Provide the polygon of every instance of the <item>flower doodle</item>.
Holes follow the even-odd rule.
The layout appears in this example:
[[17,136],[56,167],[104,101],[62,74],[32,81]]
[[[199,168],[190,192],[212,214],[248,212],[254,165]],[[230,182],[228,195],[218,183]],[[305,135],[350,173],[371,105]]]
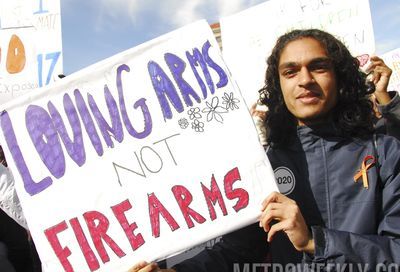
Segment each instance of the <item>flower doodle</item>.
[[225,92],[223,98],[222,96],[223,101],[222,104],[225,104],[225,107],[227,110],[231,109],[229,110],[239,109],[239,106],[237,105],[240,101],[239,99],[235,98],[234,99],[233,92],[230,92],[230,94],[226,93]]
[[187,119],[186,118],[182,118],[178,120],[178,122],[179,126],[183,129],[186,129],[189,125],[189,123]]
[[223,123],[223,118],[221,114],[223,113],[227,113],[227,110],[219,105],[219,98],[215,96],[212,100],[210,105],[210,103],[208,102],[206,102],[207,108],[205,108],[201,111],[204,113],[207,113],[207,121],[209,122],[214,119],[219,122],[222,123]]
[[200,114],[200,110],[197,106],[196,108],[190,108],[187,113],[189,116],[190,120],[197,119],[201,118],[203,116]]
[[199,121],[198,119],[195,119],[193,123],[192,121],[192,129],[193,129],[197,132],[204,132],[204,123]]

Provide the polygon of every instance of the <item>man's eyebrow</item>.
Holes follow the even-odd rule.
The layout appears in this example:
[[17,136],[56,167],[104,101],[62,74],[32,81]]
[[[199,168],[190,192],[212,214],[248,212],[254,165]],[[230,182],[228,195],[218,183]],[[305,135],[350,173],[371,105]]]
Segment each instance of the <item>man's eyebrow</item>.
[[319,64],[324,64],[324,63],[328,64],[332,64],[332,60],[330,58],[326,57],[319,57],[321,58],[316,58],[311,60],[308,65]]
[[[311,60],[307,65],[307,66],[311,65],[320,64],[331,64],[332,62],[332,60],[328,57],[319,57]],[[295,67],[301,65],[297,62],[286,62],[279,65],[278,70],[284,69],[287,68]]]
[[285,68],[294,67],[299,65],[299,63],[295,62],[287,62],[280,64],[278,68],[278,70],[285,69]]

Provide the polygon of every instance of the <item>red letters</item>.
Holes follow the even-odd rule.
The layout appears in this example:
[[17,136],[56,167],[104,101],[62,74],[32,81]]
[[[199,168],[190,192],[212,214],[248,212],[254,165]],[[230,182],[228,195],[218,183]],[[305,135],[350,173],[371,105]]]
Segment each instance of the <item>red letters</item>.
[[[94,244],[97,250],[97,251],[101,258],[104,264],[110,260],[108,255],[104,247],[102,240],[104,240],[117,256],[121,258],[126,255],[122,250],[114,241],[111,237],[107,235],[107,231],[109,226],[109,222],[107,218],[102,213],[95,211],[91,211],[83,214],[85,220],[92,238]],[[95,220],[99,223],[96,225]]]
[[[247,207],[249,203],[249,194],[244,188],[233,188],[234,183],[241,180],[239,169],[236,167],[226,173],[223,180],[224,192],[221,192],[219,185],[214,175],[211,176],[211,181],[209,187],[200,182],[200,184],[204,198],[193,199],[193,195],[197,196],[199,194],[192,194],[184,185],[176,185],[171,188],[172,193],[183,217],[178,219],[184,219],[189,229],[196,227],[195,221],[199,224],[205,223],[207,219],[201,215],[198,211],[203,211],[205,214],[208,207],[211,222],[217,219],[216,205],[218,204],[223,216],[229,215],[226,205],[227,199],[232,201],[232,209],[237,212]],[[99,264],[98,255],[103,263],[109,262],[110,258],[105,248],[104,241],[119,258],[126,256],[125,252],[121,248],[116,242],[107,232],[109,230],[110,222],[106,215],[97,211],[90,211],[83,214],[84,219],[93,244],[96,249],[98,254],[95,253],[91,243],[85,235],[86,231],[83,230],[79,220],[76,216],[68,221],[71,226],[82,254],[85,259],[90,271],[95,271],[101,268],[101,262]],[[165,221],[173,232],[181,227],[172,215],[177,213],[176,204],[167,202],[172,205],[165,207],[154,192],[147,195],[149,219],[152,230],[152,236],[156,238],[160,237],[160,215]],[[145,240],[142,234],[138,230],[138,226],[136,222],[129,222],[126,215],[127,211],[132,210],[132,205],[128,199],[110,207],[115,218],[112,222],[118,222],[128,240],[133,251],[135,251],[145,244]],[[44,231],[46,237],[54,251],[62,266],[66,272],[73,272],[79,268],[74,267],[68,259],[72,253],[70,249],[79,250],[75,241],[74,247],[62,246],[58,237],[60,233],[68,229],[67,221],[62,222]],[[113,233],[114,238],[119,238],[124,235],[117,236]],[[73,259],[71,256],[71,261],[76,259],[76,251]],[[196,211],[191,207],[196,206]],[[142,207],[144,203],[139,203]],[[123,244],[127,246],[127,242]]]
[[233,208],[236,212],[248,206],[249,200],[249,195],[247,191],[241,188],[239,189],[234,189],[232,188],[233,184],[234,183],[238,180],[241,180],[239,171],[237,167],[235,167],[226,174],[224,178],[224,185],[226,197],[230,200],[237,198],[238,200]]
[[114,214],[124,231],[130,243],[132,248],[134,251],[145,243],[145,242],[141,234],[134,235],[134,231],[138,228],[136,223],[129,224],[126,218],[125,213],[126,211],[131,209],[132,207],[131,202],[130,204],[129,200],[125,200],[119,204],[112,207],[111,207]]
[[166,221],[170,227],[172,231],[174,231],[179,228],[179,225],[168,211],[153,193],[152,193],[148,195],[149,213],[152,230],[152,235],[157,238],[160,234],[160,217],[159,219],[160,213]]
[[68,256],[70,256],[71,252],[68,247],[66,247],[62,248],[62,247],[59,240],[58,239],[57,234],[67,229],[68,227],[65,221],[62,222],[52,227],[45,230],[44,232],[46,237],[53,249],[56,255],[61,263],[63,267],[66,272],[72,272],[74,271],[69,261],[68,260]]
[[[96,211],[91,211],[83,214],[84,218],[92,240],[103,263],[107,263],[110,259],[103,245],[103,239],[119,258],[126,255],[116,243],[107,233],[109,226],[109,221],[105,215]],[[141,234],[134,235],[134,231],[138,228],[135,222],[131,224],[127,221],[125,214],[126,211],[130,210],[132,206],[128,199],[112,207],[111,207],[111,208],[115,216],[125,233],[125,234],[129,241],[133,250],[135,250],[144,244],[145,242]],[[68,258],[71,254],[71,250],[67,247],[62,247],[57,235],[62,232],[68,229],[68,227],[65,221],[64,221],[44,231],[46,237],[63,267],[66,272],[71,272],[75,271]],[[90,270],[95,271],[99,269],[100,265],[97,258],[89,244],[78,218],[74,217],[68,221],[71,226],[82,253]]]
[[69,220],[69,221],[71,225],[81,249],[84,254],[85,259],[91,271],[95,271],[95,270],[99,269],[100,266],[98,261],[93,251],[88,243],[87,239],[83,231],[78,219],[76,217]]
[[212,221],[216,219],[216,213],[214,207],[217,201],[219,205],[224,216],[228,214],[226,208],[221,192],[215,179],[214,175],[212,175],[211,182],[211,189],[209,189],[201,183],[203,192],[208,208],[210,214],[210,218]]
[[191,193],[183,186],[177,185],[172,188],[172,191],[178,204],[187,224],[190,229],[194,226],[192,219],[191,221],[191,217],[201,224],[205,222],[206,220],[205,218],[195,211],[193,209],[189,208],[189,206],[193,199]]

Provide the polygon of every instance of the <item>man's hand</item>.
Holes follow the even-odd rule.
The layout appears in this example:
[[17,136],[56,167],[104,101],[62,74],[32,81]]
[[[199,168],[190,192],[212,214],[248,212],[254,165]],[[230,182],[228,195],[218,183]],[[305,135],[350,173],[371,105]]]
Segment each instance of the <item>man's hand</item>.
[[[314,254],[315,249],[315,245],[308,228],[298,206],[295,201],[279,193],[274,192],[265,199],[262,204],[262,213],[260,217],[260,227],[264,228],[265,232],[268,232],[268,242],[271,242],[276,232],[281,231],[285,232],[291,242],[296,249],[296,250]],[[271,220],[279,221],[270,227]]]
[[268,113],[268,108],[264,105],[259,105],[256,103],[255,103],[251,106],[250,111],[251,116],[255,117],[259,117],[264,122]]
[[371,63],[369,65],[366,69],[366,73],[370,74],[369,80],[375,84],[375,90],[374,94],[378,102],[383,105],[389,103],[391,99],[388,93],[387,89],[392,71],[384,62],[382,59],[376,56],[372,56],[370,59]]
[[127,272],[152,272],[161,271],[156,263],[150,263],[150,264],[144,261],[138,263]]
[[144,261],[138,263],[127,272],[158,272],[162,271],[167,272],[176,272],[175,270],[171,269],[160,269],[157,264],[158,263],[150,263],[150,264]]

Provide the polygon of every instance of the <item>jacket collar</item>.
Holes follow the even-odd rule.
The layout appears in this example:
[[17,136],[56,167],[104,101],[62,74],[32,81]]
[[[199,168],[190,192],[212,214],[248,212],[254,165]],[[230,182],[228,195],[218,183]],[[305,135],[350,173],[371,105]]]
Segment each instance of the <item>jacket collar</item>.
[[333,144],[332,148],[347,140],[339,134],[338,130],[333,123],[324,123],[326,124],[321,124],[313,126],[297,126],[297,137],[294,137],[293,141],[287,146],[285,148],[296,151],[300,151],[307,150],[314,147],[317,141],[321,139],[328,141]]

